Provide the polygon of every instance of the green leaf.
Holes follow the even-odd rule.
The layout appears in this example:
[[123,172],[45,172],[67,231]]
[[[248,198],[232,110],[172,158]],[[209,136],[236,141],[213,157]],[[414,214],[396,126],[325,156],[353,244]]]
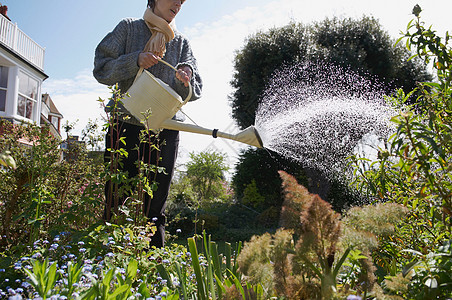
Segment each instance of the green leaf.
[[413,267],[419,263],[419,261],[415,260],[411,262],[403,267],[402,272],[403,277],[407,277],[406,276],[413,268]]
[[[127,291],[130,291],[131,286],[127,284],[123,285],[122,285],[115,289],[113,293],[109,295],[108,295],[107,299],[113,299],[117,297],[119,295]],[[124,297],[124,299],[127,299],[127,297]]]
[[339,271],[341,267],[345,261],[349,254],[351,250],[351,248],[348,248],[344,253],[340,259],[336,264],[333,271],[333,278],[336,278]]
[[192,265],[195,272],[195,274],[197,281],[198,294],[201,300],[207,300],[207,298],[205,292],[205,284],[203,276],[202,278],[201,270],[198,253],[196,245],[194,238],[188,238],[188,244],[192,259]]
[[237,277],[229,270],[231,278],[233,279],[233,282],[235,286],[240,293],[242,297],[242,299],[246,299],[245,294],[243,287]]
[[54,262],[50,267],[46,273],[47,277],[45,289],[45,294],[47,295],[50,290],[53,289],[54,286],[57,278],[57,271],[56,273],[57,267],[56,262]]
[[173,289],[173,284],[171,278],[171,277],[163,265],[164,264],[158,264],[156,267],[158,272],[163,279],[166,280],[167,280],[167,284],[170,289]]
[[135,277],[137,273],[138,266],[138,262],[134,259],[132,259],[129,263],[127,269],[127,278],[131,280],[133,280]]

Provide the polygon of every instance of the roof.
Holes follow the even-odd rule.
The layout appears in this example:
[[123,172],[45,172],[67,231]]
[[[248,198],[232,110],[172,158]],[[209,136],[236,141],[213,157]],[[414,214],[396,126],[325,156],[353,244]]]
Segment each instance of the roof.
[[49,94],[47,93],[43,94],[42,95],[42,101],[46,103],[49,108],[51,114],[56,115],[58,115],[62,117],[64,116],[59,112]]

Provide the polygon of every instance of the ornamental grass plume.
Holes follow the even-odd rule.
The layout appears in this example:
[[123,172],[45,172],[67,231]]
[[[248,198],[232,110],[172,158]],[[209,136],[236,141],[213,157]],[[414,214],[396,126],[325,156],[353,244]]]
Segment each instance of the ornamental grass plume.
[[291,230],[278,229],[273,236],[272,245],[270,256],[273,263],[273,280],[275,292],[279,295],[284,294],[287,289],[287,286],[294,285],[298,285],[298,280],[292,276],[291,257],[288,253],[288,249],[293,248],[293,231]]
[[271,290],[273,287],[273,268],[271,262],[270,254],[272,239],[272,235],[266,232],[264,235],[258,236],[253,236],[250,241],[245,244],[238,257],[238,262],[241,272],[246,276],[246,280],[252,284],[260,283],[265,288]]
[[294,229],[297,234],[299,234],[301,229],[300,216],[305,209],[307,205],[311,200],[312,195],[309,192],[304,186],[298,184],[297,180],[291,175],[290,175],[284,171],[278,171],[279,174],[282,180],[282,186],[284,195],[284,199],[281,211],[280,220],[280,226],[287,229]]
[[401,205],[393,203],[378,203],[359,207],[354,207],[347,211],[342,221],[344,225],[344,232],[342,238],[342,243],[353,247],[357,247],[366,251],[371,251],[378,248],[379,244],[377,239],[390,236],[395,233],[395,226],[408,215],[408,209]]
[[[331,205],[317,195],[309,193],[307,189],[297,183],[295,178],[283,171],[279,171],[283,184],[285,200],[283,204],[280,223],[282,227],[274,234],[267,233],[261,236],[254,236],[244,247],[238,258],[240,269],[246,277],[244,279],[253,284],[262,284],[263,288],[269,291],[269,296],[274,296],[300,300],[307,299],[330,299],[347,295],[351,286],[354,293],[367,294],[373,290],[376,281],[375,268],[368,250],[373,248],[368,246],[360,247],[367,244],[361,240],[368,239],[374,241],[376,247],[378,235],[391,233],[397,220],[403,215],[404,210],[398,206],[384,205],[352,209],[347,215],[347,223],[342,222],[341,215],[333,210]],[[351,264],[357,266],[358,271],[349,278],[344,279],[348,282],[338,289],[337,285],[340,269],[342,269],[346,260]],[[351,250],[355,249],[363,255],[350,257]],[[344,236],[346,233],[358,238],[356,243]]]
[[330,269],[334,261],[334,256],[336,251],[336,247],[340,237],[341,229],[340,215],[333,210],[330,204],[323,200],[318,195],[314,195],[311,200],[306,210],[302,212],[300,219],[302,225],[303,231],[297,246],[301,251],[312,250],[317,255],[318,259],[326,259],[327,265]]
[[[306,188],[298,184],[294,177],[282,171],[278,171],[284,183],[283,184],[285,198],[281,216],[281,224],[287,228],[292,228],[298,237],[293,254],[290,260],[292,272],[288,278],[284,295],[291,299],[311,299],[322,298],[327,299],[332,295],[336,285],[336,280],[333,268],[337,246],[341,233],[341,228],[340,215],[333,210],[330,204],[323,200],[317,195],[309,193]],[[316,298],[312,298],[313,294],[317,294]]]

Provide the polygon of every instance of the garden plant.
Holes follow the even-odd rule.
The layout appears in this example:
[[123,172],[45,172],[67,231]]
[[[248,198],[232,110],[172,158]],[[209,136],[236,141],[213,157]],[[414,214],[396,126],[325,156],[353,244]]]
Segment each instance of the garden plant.
[[[277,172],[282,182],[281,212],[268,211],[265,215],[273,227],[266,233],[255,229],[253,238],[244,238],[234,243],[214,240],[229,232],[218,222],[216,213],[227,206],[233,216],[241,210],[253,215],[265,206],[265,197],[258,192],[255,181],[243,188],[240,199],[224,186],[224,156],[214,152],[194,154],[185,174],[176,178],[168,207],[170,215],[182,217],[168,226],[171,239],[164,248],[149,247],[149,242],[154,230],[152,222],[143,217],[142,200],[145,192],[152,196],[155,185],[148,175],[162,170],[155,166],[140,163],[141,174],[130,179],[116,168],[126,154],[116,145],[106,145],[111,157],[104,163],[91,159],[84,144],[68,139],[64,150],[60,148],[61,141],[51,136],[46,128],[28,124],[16,125],[3,121],[0,139],[0,219],[2,226],[0,245],[0,298],[9,299],[378,299],[452,299],[451,183],[452,131],[452,52],[449,33],[441,39],[431,27],[426,27],[420,18],[420,9],[417,5],[413,11],[415,17],[400,40],[421,59],[435,70],[435,82],[420,82],[413,92],[399,91],[386,100],[401,112],[391,120],[398,127],[394,134],[381,142],[377,158],[373,160],[355,155],[348,158],[353,174],[350,185],[371,203],[338,211],[317,195],[309,192],[298,175],[283,171]],[[105,202],[114,200],[104,198],[104,184],[107,180],[113,182],[110,195],[127,194],[126,203],[113,203],[106,212],[108,221],[103,218]],[[111,99],[115,99],[114,111],[126,95],[113,86]],[[109,118],[104,130],[114,130],[121,135],[114,117]],[[141,139],[146,144],[153,133],[145,129]]]

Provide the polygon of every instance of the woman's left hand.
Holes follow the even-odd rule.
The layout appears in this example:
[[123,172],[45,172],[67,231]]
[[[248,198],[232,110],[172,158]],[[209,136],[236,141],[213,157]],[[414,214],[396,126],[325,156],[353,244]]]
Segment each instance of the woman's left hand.
[[183,82],[185,87],[188,87],[192,74],[191,68],[187,66],[183,66],[179,68],[178,69],[176,73],[176,78],[182,82]]

